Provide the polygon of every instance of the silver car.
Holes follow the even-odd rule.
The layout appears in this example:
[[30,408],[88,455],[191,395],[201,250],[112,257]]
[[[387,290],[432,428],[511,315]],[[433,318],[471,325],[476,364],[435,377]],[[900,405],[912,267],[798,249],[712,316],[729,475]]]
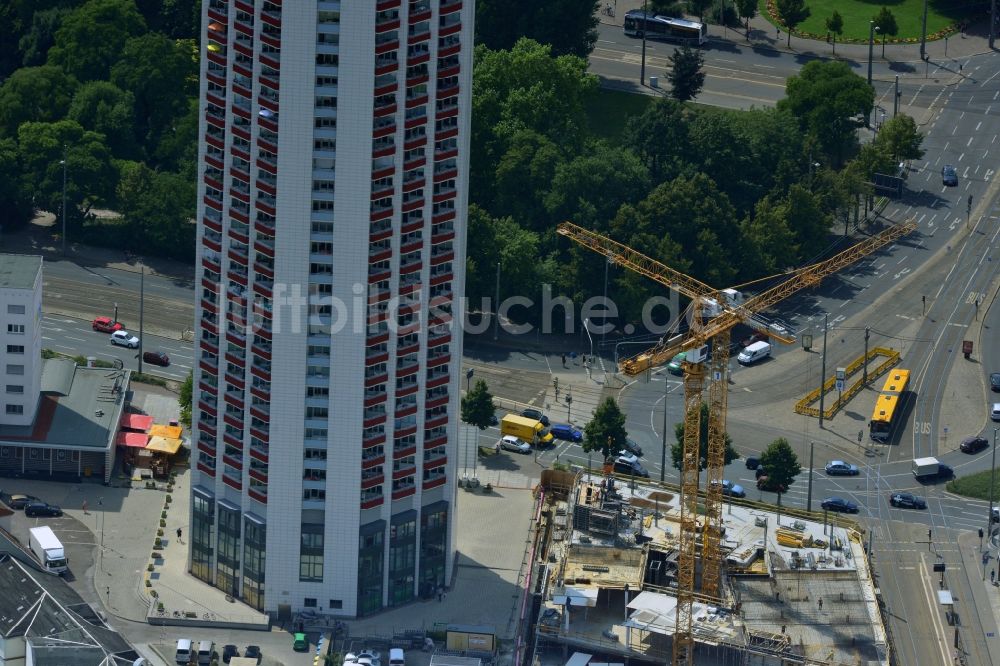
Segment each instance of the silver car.
[[500,448],[519,453],[526,454],[531,452],[531,446],[526,442],[517,437],[508,435],[503,437],[499,442]]
[[137,336],[133,335],[126,331],[122,330],[113,332],[110,336],[110,344],[125,347],[132,349],[138,348],[140,340]]

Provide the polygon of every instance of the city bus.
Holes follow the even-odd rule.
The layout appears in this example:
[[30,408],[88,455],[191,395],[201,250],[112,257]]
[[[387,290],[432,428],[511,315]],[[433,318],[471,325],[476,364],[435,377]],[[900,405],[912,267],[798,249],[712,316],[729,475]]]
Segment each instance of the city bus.
[[896,422],[901,418],[903,396],[908,384],[910,371],[903,369],[893,369],[889,374],[878,397],[869,426],[870,436],[873,441],[883,443],[888,441]]
[[701,46],[707,41],[707,27],[702,23],[685,19],[662,16],[658,16],[638,10],[631,10],[624,16],[624,34],[633,37],[642,37],[644,33],[647,38]]

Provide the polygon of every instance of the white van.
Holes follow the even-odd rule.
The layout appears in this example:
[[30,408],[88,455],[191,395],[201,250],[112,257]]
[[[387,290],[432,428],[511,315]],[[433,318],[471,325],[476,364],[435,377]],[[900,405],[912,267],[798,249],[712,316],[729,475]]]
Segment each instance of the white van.
[[1000,403],[993,403],[991,413],[991,419],[994,421],[1000,421]]
[[192,654],[192,641],[188,639],[179,639],[176,643],[176,648],[175,659],[176,663],[186,665],[190,663]]
[[405,666],[405,655],[403,649],[395,648],[389,649],[389,666]]
[[771,355],[771,347],[770,343],[763,341],[757,341],[746,347],[737,357],[738,362],[745,365],[750,365]]
[[198,649],[198,665],[210,665],[212,661],[214,649],[214,645],[212,641],[206,641],[204,640],[199,642]]

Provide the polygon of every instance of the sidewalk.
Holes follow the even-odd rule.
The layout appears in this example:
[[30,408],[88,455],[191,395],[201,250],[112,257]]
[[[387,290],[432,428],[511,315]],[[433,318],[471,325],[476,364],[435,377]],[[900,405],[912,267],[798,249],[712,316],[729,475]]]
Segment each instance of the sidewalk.
[[[987,643],[995,642],[995,638],[989,638],[997,636],[1000,623],[1000,587],[988,580],[990,574],[986,573],[986,579],[982,578],[983,566],[978,535],[971,531],[963,531],[958,538],[959,547],[963,561],[963,567],[973,594],[973,602],[978,612],[984,634],[988,637]],[[989,560],[989,568],[995,572],[997,565],[994,552],[994,557]],[[990,658],[994,664],[999,655],[995,652],[990,652]]]
[[[920,60],[920,43],[906,44],[886,44],[884,58],[881,43],[876,42],[873,52],[873,62],[889,66],[893,75],[872,75],[876,80],[891,81],[897,75],[901,78],[936,78],[930,68],[945,67],[957,75],[960,70],[948,63],[958,63],[974,56],[991,53],[988,43],[988,17],[969,25],[964,35],[954,35],[945,40],[927,41],[925,50],[929,59],[929,68]],[[750,22],[750,37],[748,41],[744,28],[727,28],[708,21],[709,40],[727,42],[735,46],[748,46],[756,50],[777,51],[824,59],[852,60],[867,63],[868,55],[868,43],[837,43],[835,56],[832,43],[792,35],[790,49],[786,31],[782,28],[779,36],[775,26],[765,14],[759,12]],[[622,26],[626,11],[643,9],[643,0],[601,0],[598,18],[602,24]],[[610,17],[601,13],[608,2],[613,6],[615,17]]]

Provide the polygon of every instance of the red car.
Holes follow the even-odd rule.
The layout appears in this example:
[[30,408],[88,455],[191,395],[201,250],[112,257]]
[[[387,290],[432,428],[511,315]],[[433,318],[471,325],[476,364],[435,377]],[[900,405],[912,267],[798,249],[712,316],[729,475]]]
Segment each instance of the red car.
[[93,330],[105,333],[112,333],[117,331],[124,330],[124,326],[120,322],[114,321],[109,317],[105,316],[100,316],[93,319],[92,326]]
[[164,367],[170,366],[170,360],[167,354],[162,352],[154,352],[151,351],[143,353],[143,361],[152,364]]

